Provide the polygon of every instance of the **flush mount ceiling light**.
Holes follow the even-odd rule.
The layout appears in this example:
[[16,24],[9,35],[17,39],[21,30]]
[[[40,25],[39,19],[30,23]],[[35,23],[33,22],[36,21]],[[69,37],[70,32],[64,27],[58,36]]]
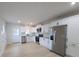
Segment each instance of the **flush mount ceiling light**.
[[76,2],[71,2],[71,4],[72,6],[76,4]]
[[21,23],[20,19],[19,21],[18,19],[18,23]]
[[33,25],[32,21],[30,24],[31,25]]

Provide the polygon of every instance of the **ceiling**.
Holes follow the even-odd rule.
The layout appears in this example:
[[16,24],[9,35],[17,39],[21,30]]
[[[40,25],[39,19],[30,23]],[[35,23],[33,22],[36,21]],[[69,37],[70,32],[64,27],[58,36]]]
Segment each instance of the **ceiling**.
[[72,6],[71,6],[70,2],[0,2],[0,17],[1,17],[7,21],[7,22],[14,23],[19,23],[16,21],[20,20],[21,22],[21,24],[28,25],[30,25],[32,22],[32,25],[34,25],[45,21],[51,18],[52,17],[56,16],[68,11],[76,8],[79,4],[77,2],[76,5]]

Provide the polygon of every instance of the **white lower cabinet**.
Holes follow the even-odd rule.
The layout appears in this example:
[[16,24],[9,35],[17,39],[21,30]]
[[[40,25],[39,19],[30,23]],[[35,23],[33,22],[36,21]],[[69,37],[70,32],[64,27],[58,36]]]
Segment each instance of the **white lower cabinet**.
[[46,48],[50,48],[48,47],[49,45],[49,39],[45,38],[45,44],[44,44]]
[[53,40],[49,40],[49,42],[48,49],[51,50],[53,49]]
[[39,41],[40,45],[42,45],[44,47],[50,49],[48,50],[52,50],[53,46],[53,41],[49,39],[45,38],[43,38],[41,37]]
[[40,45],[44,46],[44,40],[41,36],[39,40]]

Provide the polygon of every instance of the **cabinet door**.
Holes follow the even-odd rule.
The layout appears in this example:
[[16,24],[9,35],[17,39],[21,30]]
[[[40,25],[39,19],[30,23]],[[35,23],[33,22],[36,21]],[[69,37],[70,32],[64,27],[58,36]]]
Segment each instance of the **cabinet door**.
[[48,40],[50,39],[46,38],[45,37],[44,45],[47,49],[49,45],[49,41]]
[[40,45],[44,46],[44,42],[43,38],[40,37],[39,41]]
[[48,49],[51,50],[53,49],[53,45],[52,47],[53,43],[53,40],[49,40]]

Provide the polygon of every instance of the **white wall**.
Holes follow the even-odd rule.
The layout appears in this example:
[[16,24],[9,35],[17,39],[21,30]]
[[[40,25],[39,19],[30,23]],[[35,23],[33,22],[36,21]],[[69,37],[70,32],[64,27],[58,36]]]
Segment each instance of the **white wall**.
[[[18,42],[18,43],[21,42],[21,37],[22,35],[30,34],[31,32],[33,32],[33,28],[29,26],[23,26],[18,24],[12,24],[12,23],[8,23],[6,24],[7,42],[8,42],[8,44],[17,43]],[[14,35],[14,33],[16,33],[18,28],[19,29],[19,35]],[[22,33],[23,33],[23,34]],[[25,33],[25,34],[24,34]]]
[[[59,25],[63,25],[67,24],[67,40],[68,38],[67,47],[68,45],[67,52],[66,50],[67,55],[74,56],[79,56],[79,50],[78,52],[79,48],[79,15],[76,15],[62,19],[54,21],[53,21],[50,23],[42,26],[45,27],[45,26],[49,28],[50,27],[57,26],[57,22],[59,22]],[[46,28],[42,28],[44,29]]]
[[5,20],[4,22],[1,18],[0,21],[0,57],[2,55],[6,46],[7,40],[6,42],[6,38],[5,25],[6,25],[5,22]]
[[6,26],[7,39],[8,44],[17,43],[17,42],[21,42],[20,32],[20,28],[21,26],[17,24],[15,24],[7,23]]

